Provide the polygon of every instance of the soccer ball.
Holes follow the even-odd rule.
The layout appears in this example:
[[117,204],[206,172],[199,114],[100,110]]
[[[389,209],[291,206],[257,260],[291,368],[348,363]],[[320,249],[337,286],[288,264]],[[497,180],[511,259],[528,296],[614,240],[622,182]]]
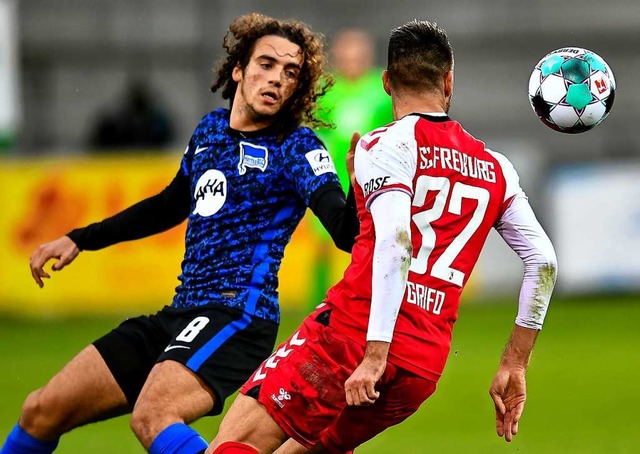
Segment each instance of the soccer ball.
[[530,103],[535,113],[544,124],[557,131],[573,134],[587,131],[598,125],[608,116],[614,101],[616,85],[612,71],[605,61],[592,51],[576,47],[564,47],[551,52],[544,57],[536,64],[530,77],[528,91]]

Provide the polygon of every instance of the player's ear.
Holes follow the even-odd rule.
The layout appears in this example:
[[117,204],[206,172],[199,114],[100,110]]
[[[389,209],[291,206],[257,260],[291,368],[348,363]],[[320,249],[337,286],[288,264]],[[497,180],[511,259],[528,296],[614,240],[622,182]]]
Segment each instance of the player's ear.
[[446,73],[445,74],[443,84],[443,93],[445,97],[446,98],[450,98],[452,95],[454,78],[452,69]]
[[382,77],[383,87],[385,91],[388,95],[391,95],[390,84],[387,70],[384,70],[382,73]]
[[234,82],[238,83],[242,80],[243,70],[240,65],[237,65],[233,68],[232,73],[232,78]]

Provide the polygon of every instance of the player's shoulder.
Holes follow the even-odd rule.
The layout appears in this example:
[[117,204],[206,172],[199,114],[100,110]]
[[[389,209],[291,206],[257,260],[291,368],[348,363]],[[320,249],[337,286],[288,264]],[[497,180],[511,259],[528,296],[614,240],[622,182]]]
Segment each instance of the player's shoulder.
[[308,127],[304,126],[299,126],[293,130],[288,136],[286,140],[290,141],[294,141],[304,139],[310,139],[319,140],[318,136],[315,131]]
[[289,152],[305,154],[310,151],[320,149],[324,150],[325,148],[322,141],[312,129],[304,126],[299,126],[289,133],[284,139],[282,143],[282,147]]
[[217,125],[221,123],[229,124],[230,112],[228,109],[223,108],[219,108],[205,114],[199,122],[198,127],[204,127],[212,125]]
[[402,149],[410,149],[412,143],[415,143],[415,124],[418,118],[412,117],[403,117],[403,118],[392,122],[384,126],[375,129],[362,136],[358,144],[359,147],[368,152],[376,151],[380,152]]
[[216,137],[213,137],[220,134],[224,134],[228,131],[230,114],[229,109],[220,108],[209,112],[201,118],[196,127],[193,134],[194,138],[203,143],[206,142],[210,142]]
[[511,171],[516,171],[513,165],[509,159],[506,155],[502,153],[489,148],[485,146],[484,151],[496,161],[497,161],[500,166],[503,170],[508,172]]
[[519,189],[519,176],[514,166],[506,155],[491,149],[485,147],[485,151],[488,156],[492,157],[497,164],[497,169],[502,174],[507,185],[507,192],[510,193]]

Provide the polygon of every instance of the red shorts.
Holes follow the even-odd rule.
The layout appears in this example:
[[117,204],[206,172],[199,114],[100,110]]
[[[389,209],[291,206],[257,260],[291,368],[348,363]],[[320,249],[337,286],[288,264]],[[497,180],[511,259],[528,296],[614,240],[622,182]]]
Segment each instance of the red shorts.
[[346,406],[344,383],[359,364],[364,355],[365,346],[357,343],[337,332],[330,325],[326,308],[320,308],[305,319],[300,328],[267,359],[241,388],[241,393],[257,398],[287,435],[309,448],[320,441],[332,452],[343,453],[350,451],[389,427],[399,423],[415,412],[424,401],[435,391],[436,383],[394,366],[388,363],[385,372],[376,386],[381,395],[373,405],[360,407]]

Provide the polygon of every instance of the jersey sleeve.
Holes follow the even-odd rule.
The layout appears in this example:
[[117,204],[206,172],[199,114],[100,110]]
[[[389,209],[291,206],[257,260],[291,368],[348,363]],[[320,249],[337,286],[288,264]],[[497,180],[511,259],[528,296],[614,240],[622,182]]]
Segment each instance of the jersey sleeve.
[[197,144],[198,132],[200,125],[196,129],[184,151],[179,170],[177,173],[186,177],[191,177],[191,171],[193,158]]
[[290,182],[296,192],[304,201],[305,205],[309,206],[312,196],[317,190],[326,185],[340,186],[334,163],[329,153],[315,134],[310,132],[303,134],[296,134],[285,143],[284,155],[285,161],[284,172],[285,176]]
[[386,128],[380,132],[375,131],[365,136],[359,141],[354,158],[354,164],[357,183],[363,191],[365,202],[365,206],[368,210],[373,200],[382,193],[390,191],[402,191],[413,197],[413,179],[415,175],[417,156],[416,149],[417,145],[414,137],[407,134],[402,134],[398,122],[390,128]]

